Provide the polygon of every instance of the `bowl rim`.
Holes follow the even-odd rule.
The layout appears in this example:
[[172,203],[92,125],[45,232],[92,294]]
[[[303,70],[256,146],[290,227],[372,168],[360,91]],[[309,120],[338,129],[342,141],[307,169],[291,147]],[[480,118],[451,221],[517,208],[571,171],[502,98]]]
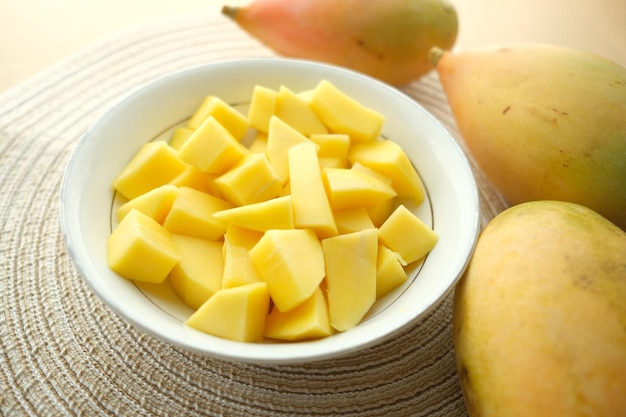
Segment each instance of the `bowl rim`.
[[[71,259],[78,273],[91,289],[114,313],[142,331],[166,342],[203,355],[230,361],[274,364],[287,363],[302,363],[332,358],[376,345],[390,339],[434,310],[453,289],[467,267],[478,239],[480,228],[480,203],[478,187],[466,154],[442,123],[416,100],[400,90],[381,81],[345,68],[310,60],[289,58],[240,58],[207,63],[184,68],[170,72],[138,86],[121,95],[99,114],[84,132],[69,159],[63,175],[59,200],[60,208],[60,220],[63,239]],[[139,97],[152,89],[198,72],[224,71],[243,64],[265,68],[277,65],[295,69],[309,67],[317,68],[327,75],[333,73],[340,77],[351,77],[395,95],[420,111],[448,138],[447,146],[456,153],[463,166],[458,168],[466,174],[464,179],[471,190],[467,191],[471,222],[468,226],[468,239],[463,242],[462,251],[465,257],[453,263],[453,276],[445,290],[429,303],[427,308],[396,325],[388,332],[358,341],[344,341],[323,351],[317,350],[316,345],[322,345],[327,338],[316,341],[273,344],[255,344],[243,343],[248,347],[241,349],[235,348],[244,342],[216,340],[206,348],[173,338],[164,331],[155,331],[154,327],[128,313],[127,306],[120,305],[106,295],[93,274],[93,268],[81,254],[80,243],[77,239],[77,222],[68,206],[73,171],[82,152],[93,135],[121,105]],[[255,356],[244,354],[254,350]],[[271,353],[262,346],[271,346]],[[294,344],[305,349],[293,349]]]

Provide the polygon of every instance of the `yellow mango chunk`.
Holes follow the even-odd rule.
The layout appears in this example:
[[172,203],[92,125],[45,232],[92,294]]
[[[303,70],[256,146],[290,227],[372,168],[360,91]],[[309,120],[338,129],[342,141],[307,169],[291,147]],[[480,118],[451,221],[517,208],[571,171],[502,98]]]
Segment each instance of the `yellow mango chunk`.
[[360,322],[376,300],[376,273],[377,267],[378,233],[376,229],[366,229],[361,231],[332,237],[322,240],[323,254],[326,267],[326,279],[329,313],[331,325],[338,331],[345,331],[354,327]]
[[170,139],[169,144],[173,149],[178,150],[186,140],[190,137],[194,130],[187,127],[180,126],[175,128]]
[[318,158],[322,171],[326,168],[349,168],[350,166],[347,155],[350,145],[350,139],[348,135],[340,134],[314,134],[310,136],[310,140],[318,146]]
[[214,294],[184,322],[191,327],[206,333],[231,340],[245,342],[259,342],[263,340],[263,333],[270,303],[270,299],[265,282],[258,282],[219,290]]
[[284,195],[267,201],[236,207],[213,213],[213,216],[225,222],[256,231],[263,232],[272,229],[294,229],[294,221],[291,195]]
[[310,105],[312,101],[314,93],[314,89],[312,89],[303,91],[297,93],[300,98],[308,104]]
[[364,173],[369,175],[383,182],[388,185],[392,186],[392,181],[390,177],[380,172],[366,166],[357,161],[351,164],[350,169]]
[[424,197],[421,182],[417,172],[406,154],[398,144],[389,140],[381,140],[372,142],[354,144],[349,151],[349,159],[352,164],[359,163],[383,174],[389,177],[392,181],[392,186],[400,197],[412,197],[416,204],[420,204]]
[[376,299],[380,298],[387,294],[404,283],[409,278],[403,267],[406,263],[399,254],[393,251],[381,244],[379,244],[377,263],[376,292]]
[[243,139],[250,127],[250,123],[248,118],[219,98],[215,96],[207,96],[203,101],[187,124],[187,128],[194,130],[198,129],[207,118],[212,117],[216,119],[238,142]]
[[152,218],[134,209],[125,216],[109,237],[107,241],[107,265],[115,272],[128,279],[151,283],[162,283],[182,256],[170,233]]
[[275,171],[281,180],[283,184],[287,182],[289,178],[288,149],[295,145],[305,142],[309,142],[309,139],[274,115],[270,120],[270,124],[267,143],[267,156]]
[[210,95],[205,97],[201,103],[196,109],[192,116],[188,121],[186,127],[192,130],[195,130],[209,116],[209,112],[212,106],[215,97]]
[[273,339],[289,341],[299,341],[315,339],[330,336],[333,332],[330,324],[327,306],[327,303],[321,289],[318,287],[310,298],[305,301],[297,307],[287,312],[280,312],[277,308],[273,308],[267,317],[265,327],[265,337]]
[[293,201],[294,223],[297,228],[311,228],[320,238],[337,235],[338,233],[329,201],[326,194],[315,146],[312,142],[295,145],[288,149],[288,154],[290,189]]
[[356,207],[354,208],[339,210],[333,210],[333,213],[335,221],[339,234],[343,234],[355,232],[366,229],[374,228],[375,227],[367,211],[364,207]]
[[350,139],[348,135],[342,134],[334,134],[331,133],[327,134],[314,134],[310,135],[310,140],[319,146],[318,153],[318,158],[327,157],[344,159],[347,162],[349,147],[350,149]]
[[248,150],[253,153],[257,153],[266,154],[267,150],[268,135],[265,133],[258,133],[249,145]]
[[322,171],[328,168],[338,168],[345,169],[349,168],[349,163],[346,158],[330,157],[318,157],[320,168]]
[[256,153],[251,153],[245,157],[227,172],[215,179],[215,183],[220,192],[222,197],[234,204],[239,206],[261,202],[277,197],[282,191],[282,182],[272,167],[267,158],[264,154]]
[[276,107],[275,112],[276,116],[307,137],[313,134],[319,134],[328,133],[327,129],[314,112],[306,101],[284,86],[281,86],[276,99]]
[[219,190],[215,184],[215,180],[218,175],[216,174],[211,174],[201,171],[195,167],[190,165],[176,177],[170,181],[170,184],[179,187],[185,186],[217,196],[221,196]]
[[194,132],[181,147],[178,151],[179,156],[182,160],[191,165],[204,172],[218,174],[222,174],[242,159],[248,152],[246,148],[240,143],[213,117],[209,116]]
[[379,138],[384,123],[385,117],[381,114],[367,107],[344,93],[327,80],[322,80],[316,87],[314,91],[311,103],[311,107],[320,119],[328,128],[332,133],[348,134],[353,142],[373,141]]
[[384,201],[392,198],[396,196],[396,192],[393,188],[381,181],[367,174],[351,169],[338,169],[328,168],[324,170],[324,183],[330,204],[333,210],[338,210],[357,207],[366,207],[376,205]]
[[283,187],[283,191],[281,195],[282,196],[291,195],[290,184],[288,181],[287,183],[285,183]]
[[311,296],[325,276],[324,259],[320,242],[311,229],[293,229],[291,230],[268,230],[254,247],[250,251],[252,262],[260,276],[268,285],[268,290],[277,309],[282,312],[289,311],[302,303]]
[[160,224],[162,224],[178,194],[178,188],[172,185],[167,184],[153,189],[123,204],[117,209],[116,214],[119,222],[133,209],[135,209],[152,218]]
[[[367,212],[375,227],[380,227],[397,206],[397,202],[395,198],[394,199],[384,200],[377,204],[366,207]],[[358,162],[353,163],[350,168],[350,169],[367,174],[386,184],[391,186],[392,182],[391,178],[384,174],[368,167]]]
[[379,227],[385,222],[392,212],[396,209],[398,205],[398,201],[394,198],[383,201],[378,204],[371,206],[365,208],[367,212],[375,227]]
[[178,195],[171,207],[169,212],[162,225],[172,233],[182,234],[192,236],[213,240],[218,240],[223,236],[226,226],[225,222],[211,215],[215,212],[231,208],[232,204],[224,200],[206,193],[187,187],[180,187]]
[[189,166],[180,159],[175,150],[163,141],[155,141],[143,145],[126,166],[122,170],[113,182],[113,187],[122,195],[128,199],[132,199],[155,188],[168,183]]
[[198,308],[212,295],[221,288],[223,270],[222,247],[221,243],[200,238],[176,234],[171,234],[182,256],[179,261],[169,274],[170,282],[175,293],[182,299],[185,304],[194,309]]
[[379,228],[379,236],[382,243],[390,249],[399,254],[408,264],[421,259],[432,250],[438,239],[437,234],[420,219],[403,205],[400,205]]
[[253,90],[252,96],[248,113],[248,118],[253,128],[260,132],[267,134],[269,131],[269,122],[272,116],[275,115],[276,103],[278,94],[275,90],[258,85],[256,85]]
[[243,228],[232,224],[228,224],[226,230],[224,237],[223,250],[223,258],[224,266],[222,278],[222,288],[229,288],[254,282],[262,281],[253,265],[249,252],[253,248],[263,235],[262,233]]

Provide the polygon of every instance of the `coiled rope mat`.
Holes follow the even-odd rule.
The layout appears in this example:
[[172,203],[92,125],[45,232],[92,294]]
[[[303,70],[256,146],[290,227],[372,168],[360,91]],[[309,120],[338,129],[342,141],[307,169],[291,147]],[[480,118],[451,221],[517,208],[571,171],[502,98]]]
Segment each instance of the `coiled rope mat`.
[[[65,165],[85,129],[105,108],[133,87],[169,72],[192,65],[234,58],[273,56],[270,52],[214,11],[202,15],[186,16],[124,31],[92,45],[24,83],[0,95],[0,219],[2,224],[0,246],[0,412],[7,416],[113,415],[118,416],[301,416],[466,416],[466,412],[457,378],[453,352],[451,322],[451,297],[447,298],[424,319],[389,342],[342,358],[297,366],[260,366],[218,361],[185,352],[145,335],[112,313],[89,289],[75,270],[64,247],[58,219],[59,191]],[[458,133],[434,73],[402,89],[428,109],[458,138]],[[476,169],[481,196],[484,223],[506,206]]]

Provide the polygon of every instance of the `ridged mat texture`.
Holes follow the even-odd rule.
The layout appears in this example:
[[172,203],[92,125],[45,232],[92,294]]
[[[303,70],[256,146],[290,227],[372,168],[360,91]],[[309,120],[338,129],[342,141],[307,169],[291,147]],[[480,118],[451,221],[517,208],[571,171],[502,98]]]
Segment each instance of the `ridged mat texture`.
[[[91,45],[40,74],[0,95],[0,264],[0,412],[6,416],[203,416],[466,416],[452,352],[451,295],[421,321],[388,342],[348,356],[299,366],[259,366],[213,360],[177,349],[139,331],[114,314],[92,292],[77,273],[65,249],[59,222],[59,192],[66,163],[85,130],[110,104],[136,86],[170,72],[193,65],[243,57],[269,57],[274,55],[213,10],[202,15],[178,17],[117,33]],[[434,114],[463,146],[435,73],[401,89]],[[475,168],[481,196],[483,224],[507,206]]]

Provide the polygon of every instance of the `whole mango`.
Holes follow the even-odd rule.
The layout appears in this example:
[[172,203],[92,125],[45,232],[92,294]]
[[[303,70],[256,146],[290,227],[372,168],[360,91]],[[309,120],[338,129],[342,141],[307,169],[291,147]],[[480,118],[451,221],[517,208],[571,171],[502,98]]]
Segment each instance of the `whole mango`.
[[550,201],[535,201],[514,206],[495,217],[480,235],[474,254],[455,291],[453,315],[454,340],[459,376],[470,417],[557,416],[580,417],[625,417],[626,411],[626,233],[590,209],[573,203]]
[[478,49],[454,53],[434,50],[432,55],[440,80],[461,134],[471,155],[485,174],[511,204],[544,199],[569,201],[587,206],[626,230],[626,68],[601,57],[577,50],[549,45],[513,44],[508,46]]
[[392,84],[401,85],[419,78],[433,69],[428,56],[432,47],[436,46],[444,50],[451,49],[457,39],[458,19],[455,7],[447,0],[397,0],[375,1],[341,0],[256,0],[244,7],[224,7],[222,11],[253,37],[283,56],[316,60],[346,67],[362,72]]

